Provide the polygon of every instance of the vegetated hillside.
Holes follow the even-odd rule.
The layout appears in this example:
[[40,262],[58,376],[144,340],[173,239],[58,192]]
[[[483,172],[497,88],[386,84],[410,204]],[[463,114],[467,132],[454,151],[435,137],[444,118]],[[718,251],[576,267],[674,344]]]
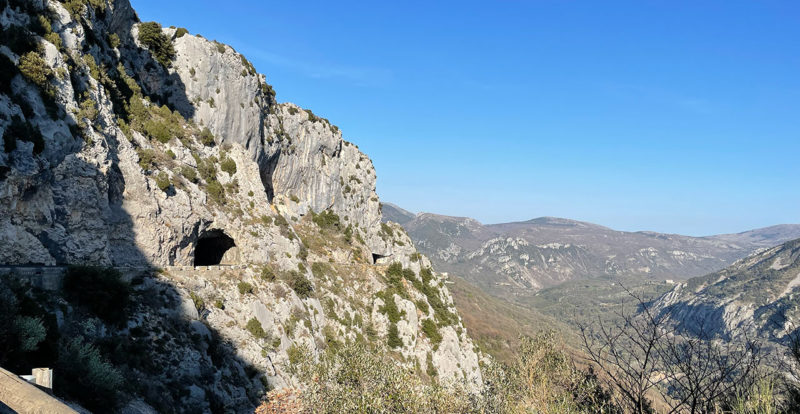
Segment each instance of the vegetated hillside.
[[800,225],[782,225],[734,235],[696,237],[650,232],[624,232],[589,223],[557,218],[545,217],[522,222],[484,225],[473,219],[422,213],[402,224],[420,250],[431,258],[438,269],[456,274],[487,291],[502,297],[510,295],[527,295],[532,291],[557,285],[566,281],[606,277],[635,277],[645,280],[685,279],[718,270],[759,249],[781,243],[800,236]]
[[700,332],[711,337],[718,337],[730,341],[744,337],[768,339],[780,343],[798,335],[800,319],[800,238],[747,257],[720,271],[701,277],[693,278],[679,284],[654,302],[653,307],[667,313],[679,324],[678,328],[690,334]]
[[329,121],[290,103],[278,103],[271,87],[246,58],[229,46],[177,29],[140,21],[127,0],[0,0],[0,195],[0,265],[54,266],[89,265],[68,270],[63,291],[45,291],[0,275],[0,366],[25,374],[34,366],[56,366],[56,393],[100,412],[126,408],[141,412],[251,412],[268,390],[307,386],[308,382],[298,367],[301,360],[315,361],[357,342],[370,348],[375,358],[393,361],[420,381],[463,382],[470,388],[482,382],[476,353],[440,275],[435,272],[399,226],[382,224],[372,162]]
[[385,222],[394,222],[402,225],[415,218],[415,214],[403,209],[396,205],[391,203],[381,203],[382,220]]
[[527,309],[555,318],[563,323],[570,329],[574,331],[579,325],[593,324],[601,320],[612,322],[616,317],[615,313],[621,304],[632,302],[629,291],[646,300],[653,300],[670,290],[673,285],[660,281],[642,280],[636,276],[626,277],[604,277],[600,278],[568,281],[556,286],[543,289],[529,295],[515,297],[515,303]]
[[780,243],[798,238],[798,228],[800,225],[783,224],[785,225],[777,225],[738,233],[709,236],[707,238],[724,241],[746,246],[756,246],[764,248],[768,248],[773,247]]
[[447,284],[462,318],[465,328],[469,331],[471,336],[483,351],[503,361],[508,361],[514,359],[521,336],[525,335],[533,337],[543,332],[550,331],[555,331],[564,336],[565,342],[569,344],[578,344],[577,339],[567,325],[550,316],[544,315],[530,308],[525,308],[490,295],[461,278],[450,275],[447,280]]

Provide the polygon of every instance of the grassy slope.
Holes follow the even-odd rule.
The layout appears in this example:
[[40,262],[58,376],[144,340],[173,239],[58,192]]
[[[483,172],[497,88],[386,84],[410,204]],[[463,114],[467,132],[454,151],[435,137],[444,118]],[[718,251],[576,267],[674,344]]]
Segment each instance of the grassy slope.
[[622,304],[628,307],[636,306],[636,302],[624,289],[629,290],[645,300],[651,300],[668,291],[672,286],[663,282],[649,281],[642,278],[629,277],[621,279],[601,278],[576,281],[569,281],[557,286],[540,291],[530,296],[517,298],[517,302],[522,306],[556,318],[566,325],[575,329],[580,324],[589,324],[596,323],[600,317],[604,321],[612,320]]
[[518,343],[519,335],[528,335],[532,336],[543,330],[552,329],[562,333],[571,332],[567,326],[551,317],[543,315],[536,311],[524,308],[487,294],[461,278],[450,276],[448,286],[468,332],[482,350],[503,361],[507,361],[511,358]]
[[507,360],[512,356],[520,334],[533,336],[538,332],[549,329],[559,332],[574,355],[580,355],[581,345],[578,333],[578,324],[597,324],[598,317],[607,322],[614,318],[614,312],[623,302],[633,310],[634,302],[624,290],[622,285],[646,299],[654,298],[668,290],[672,286],[661,283],[632,279],[620,280],[600,279],[567,282],[526,297],[516,297],[514,303],[487,293],[463,279],[451,275],[449,279],[453,283],[448,285],[468,332],[483,350],[501,360]]

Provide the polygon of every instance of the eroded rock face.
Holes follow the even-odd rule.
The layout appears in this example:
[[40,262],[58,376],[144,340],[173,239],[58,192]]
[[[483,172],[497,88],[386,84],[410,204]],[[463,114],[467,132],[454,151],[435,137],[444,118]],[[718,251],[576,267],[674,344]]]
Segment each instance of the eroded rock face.
[[679,283],[671,290],[653,302],[654,310],[664,313],[687,335],[702,335],[731,341],[763,338],[772,343],[785,344],[792,335],[796,335],[800,314],[797,307],[800,283],[800,239],[764,250],[740,260],[723,270]]
[[[182,391],[187,409],[206,409],[220,403],[234,411],[249,410],[264,385],[244,367],[253,366],[271,387],[302,386],[289,361],[288,349],[303,346],[315,357],[326,348],[326,340],[351,341],[365,337],[385,346],[387,328],[377,295],[387,289],[386,266],[395,262],[410,270],[404,285],[405,297],[395,300],[404,313],[397,325],[403,344],[394,350],[407,367],[432,365],[441,380],[480,384],[478,358],[458,316],[440,324],[441,344],[435,346],[420,327],[424,320],[436,318],[429,302],[434,299],[442,310],[458,315],[440,274],[431,273],[426,294],[412,284],[430,264],[399,226],[382,224],[373,163],[330,122],[290,103],[276,103],[272,89],[246,59],[229,47],[169,28],[161,31],[176,53],[167,68],[137,38],[142,27],[127,0],[113,0],[101,10],[87,5],[77,17],[57,1],[44,1],[40,12],[6,7],[0,15],[0,24],[25,26],[38,14],[47,15],[62,45],[34,36],[49,75],[45,85],[37,85],[17,70],[6,90],[0,91],[0,133],[16,134],[0,144],[0,265],[56,265],[79,264],[120,267],[163,267],[164,273],[144,276],[137,288],[143,298],[160,283],[170,288],[180,300],[132,308],[128,328],[170,339],[175,347],[160,358],[181,361],[175,377],[198,378],[216,362],[208,347],[219,336],[232,346],[237,359],[226,359],[214,385],[191,383]],[[214,262],[235,267],[195,270],[199,240],[221,234],[230,239],[205,253]],[[186,322],[188,327],[173,335],[152,332],[163,315]],[[35,151],[36,139],[19,133],[19,125],[30,125],[41,133],[42,151]],[[0,47],[1,54],[16,66],[22,56],[7,47]],[[147,407],[148,395],[131,395],[131,407]],[[266,334],[258,338],[245,326],[254,318]],[[170,384],[172,377],[149,377],[154,384]],[[116,327],[100,331],[114,336]],[[307,279],[307,289],[296,282]]]

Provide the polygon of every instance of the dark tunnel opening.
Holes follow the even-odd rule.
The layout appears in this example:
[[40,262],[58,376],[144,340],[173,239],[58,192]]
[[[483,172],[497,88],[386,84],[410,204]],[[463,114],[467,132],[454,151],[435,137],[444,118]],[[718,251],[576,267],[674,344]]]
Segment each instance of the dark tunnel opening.
[[372,263],[374,264],[378,264],[380,260],[388,256],[386,256],[374,253],[372,253]]
[[194,261],[194,266],[207,266],[225,264],[234,264],[222,262],[228,251],[236,246],[234,240],[221,230],[210,230],[199,237],[195,248]]

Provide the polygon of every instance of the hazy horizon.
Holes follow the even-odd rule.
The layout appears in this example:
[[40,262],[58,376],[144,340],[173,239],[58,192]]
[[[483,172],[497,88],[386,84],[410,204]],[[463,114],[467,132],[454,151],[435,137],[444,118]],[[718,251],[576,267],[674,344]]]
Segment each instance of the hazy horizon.
[[620,230],[643,230],[692,235],[731,233],[783,223],[800,223],[800,192],[796,180],[800,175],[796,154],[800,153],[800,42],[800,27],[796,24],[800,3],[787,1],[759,2],[734,1],[690,2],[503,2],[477,11],[477,2],[379,4],[311,2],[299,10],[295,4],[235,1],[222,8],[217,2],[131,0],[142,20],[187,27],[189,31],[229,44],[248,57],[275,88],[278,100],[297,103],[334,123],[375,162],[380,197],[414,210],[472,217],[486,223],[518,221],[541,216],[554,216],[592,222]]
[[[537,216],[526,218],[500,222],[486,222],[467,216],[456,214],[449,214],[433,211],[414,211],[404,208],[403,206],[391,201],[381,200],[381,204],[390,204],[416,215],[421,214],[432,214],[453,217],[461,217],[474,219],[487,226],[500,224],[517,223],[546,218],[554,218],[571,220],[575,221],[584,222],[609,228],[613,230],[631,232],[638,232],[655,231],[647,228],[639,229],[622,229],[616,228],[600,223],[568,217],[556,216]],[[678,234],[696,237],[703,237],[720,235],[725,234],[734,234],[771,227],[785,225],[800,225],[800,223],[776,223],[770,225],[754,228],[749,228],[727,233],[701,234],[666,233],[669,234]]]

